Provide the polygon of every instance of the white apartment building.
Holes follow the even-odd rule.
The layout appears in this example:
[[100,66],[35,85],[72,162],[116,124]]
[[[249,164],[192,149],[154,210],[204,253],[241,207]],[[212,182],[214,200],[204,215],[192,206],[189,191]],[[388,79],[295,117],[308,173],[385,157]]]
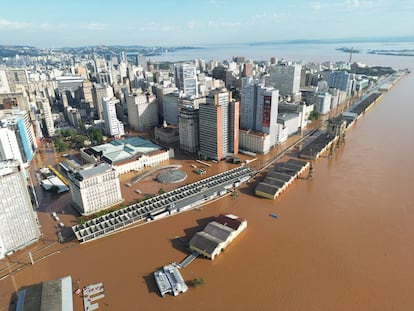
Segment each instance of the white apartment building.
[[111,99],[107,97],[102,98],[103,110],[103,119],[105,123],[105,133],[110,136],[113,137],[120,137],[125,135],[123,123],[117,119],[116,109],[116,105],[120,103],[121,102],[117,99]]
[[126,102],[127,100],[128,122],[130,126],[139,131],[142,131],[150,129],[158,124],[158,107],[155,95],[145,94],[134,94],[127,95]]
[[93,86],[92,91],[93,105],[97,112],[98,119],[102,119],[103,108],[102,107],[102,99],[105,97],[113,98],[114,96],[113,88],[110,85],[106,84],[98,84],[94,83]]
[[0,162],[0,227],[0,259],[10,252],[18,250],[37,241],[40,235],[39,227],[36,214],[33,209],[28,191],[26,179],[23,169],[18,161],[14,160],[9,160]]
[[0,161],[11,159],[16,159],[19,163],[23,163],[23,160],[20,148],[19,147],[16,135],[14,131],[7,127],[0,127]]
[[28,112],[12,109],[0,110],[0,160],[16,159],[25,165],[29,165],[34,155],[37,145],[32,124],[31,124]]
[[40,108],[43,113],[43,115],[46,127],[47,135],[50,137],[54,136],[55,134],[54,122],[52,113],[50,105],[48,100],[46,99],[40,99],[36,101],[39,108]]
[[72,203],[82,215],[88,215],[121,203],[123,200],[120,187],[120,184],[117,172],[107,163],[101,163],[96,165],[87,165],[80,168],[73,172],[68,174],[69,180],[69,185],[72,197]]
[[174,65],[174,79],[176,87],[182,92],[183,92],[185,96],[194,97],[198,97],[198,85],[196,65],[192,64],[183,64],[179,63]]

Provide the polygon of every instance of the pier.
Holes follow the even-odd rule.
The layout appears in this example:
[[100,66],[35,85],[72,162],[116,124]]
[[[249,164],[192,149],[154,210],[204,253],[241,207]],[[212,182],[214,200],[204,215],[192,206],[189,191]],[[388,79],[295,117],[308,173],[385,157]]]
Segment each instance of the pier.
[[293,159],[289,159],[287,162],[274,164],[273,170],[269,171],[266,177],[263,181],[259,183],[255,189],[255,194],[262,197],[271,199],[275,199],[289,187],[293,182],[296,179],[310,166],[309,162]]
[[183,261],[178,264],[179,268],[184,268],[186,267],[199,256],[199,253],[195,251],[194,251],[186,257]]
[[144,223],[147,221],[157,220],[171,215],[191,209],[208,202],[227,193],[230,189],[237,187],[248,180],[255,173],[251,168],[240,166],[233,169],[178,188],[155,197],[150,198],[139,203],[135,203],[128,206],[102,216],[86,221],[85,223],[73,226],[72,229],[77,239],[81,242],[85,242],[89,241],[112,234],[133,224]]

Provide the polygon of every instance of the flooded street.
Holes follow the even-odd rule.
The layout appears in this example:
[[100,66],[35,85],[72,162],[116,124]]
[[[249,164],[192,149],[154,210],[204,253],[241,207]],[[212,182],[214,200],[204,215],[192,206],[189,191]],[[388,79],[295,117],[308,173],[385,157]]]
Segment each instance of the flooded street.
[[[34,265],[0,282],[0,310],[8,310],[4,307],[9,301],[11,292],[25,285],[69,275],[82,286],[103,281],[105,288],[105,297],[100,310],[221,310],[227,308],[242,310],[282,310],[286,311],[357,310],[371,311],[388,310],[414,310],[414,268],[414,198],[413,185],[414,167],[411,162],[414,157],[413,132],[414,97],[412,90],[414,74],[405,77],[347,132],[346,144],[334,153],[332,158],[323,157],[316,161],[313,180],[300,179],[274,202],[252,196],[254,185],[244,186],[237,198],[228,197],[205,206],[200,210],[195,210],[145,225],[93,242],[69,248]],[[202,230],[205,224],[221,213],[231,213],[248,220],[248,227],[228,248],[213,261],[199,258],[181,271],[185,281],[202,277],[207,283],[177,297],[167,295],[163,300],[159,295],[152,276],[153,271],[173,261],[179,262],[186,256],[185,245],[196,231]],[[73,295],[75,310],[82,310],[81,296]],[[279,219],[269,217],[269,213],[277,213]],[[132,188],[128,200],[133,200]]]

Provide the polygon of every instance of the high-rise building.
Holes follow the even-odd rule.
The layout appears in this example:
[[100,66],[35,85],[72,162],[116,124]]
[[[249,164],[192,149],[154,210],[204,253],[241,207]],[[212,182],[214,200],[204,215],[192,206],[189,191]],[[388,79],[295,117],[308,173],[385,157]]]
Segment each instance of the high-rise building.
[[97,165],[89,165],[81,167],[74,171],[68,174],[70,190],[71,192],[73,205],[77,208],[82,215],[87,215],[92,214],[100,210],[113,206],[122,202],[123,200],[120,188],[120,184],[118,176],[115,170],[107,163],[101,163]]
[[145,94],[137,94],[133,93],[135,94],[128,95],[126,99],[127,100],[128,120],[129,125],[135,129],[141,131],[146,130],[158,125],[158,107],[155,95]]
[[[257,81],[256,81],[251,78],[246,78],[242,80],[241,100],[240,107],[240,128],[246,130],[250,130],[270,134],[270,145],[273,146],[277,144],[276,134],[277,126],[278,103],[279,95],[279,91],[272,87],[265,87]],[[244,149],[246,146],[242,146]]]
[[105,97],[113,98],[114,96],[113,90],[111,86],[107,84],[94,84],[92,89],[93,105],[97,112],[98,119],[102,119],[103,118],[102,111],[103,111],[102,104],[102,99]]
[[43,114],[44,122],[46,126],[46,133],[48,137],[53,137],[55,134],[54,122],[50,105],[48,100],[46,99],[38,99],[37,101],[37,105],[41,110]]
[[208,158],[219,160],[223,159],[228,156],[238,154],[238,144],[239,140],[238,136],[239,132],[239,102],[233,101],[230,92],[225,90],[218,91],[213,91],[207,96],[205,104],[200,104],[199,113],[199,128],[200,150],[200,154]]
[[84,103],[88,103],[91,108],[94,107],[93,103],[94,103],[93,99],[92,90],[93,85],[91,84],[93,83],[88,80],[84,80],[81,87],[80,88],[80,93],[81,99],[82,99],[86,102]]
[[195,65],[191,64],[183,64],[179,63],[174,65],[174,74],[175,84],[178,89],[183,92],[185,96],[194,97],[198,97],[198,88],[197,73]]
[[24,88],[28,87],[28,83],[27,72],[25,69],[7,69],[6,72],[9,87],[11,92],[21,91],[22,88]]
[[329,72],[327,76],[327,80],[329,88],[336,88],[347,93],[345,94],[349,97],[352,93],[353,85],[352,83],[353,79],[353,75],[345,71],[332,71],[334,72]]
[[195,109],[191,106],[187,106],[180,109],[179,115],[179,129],[180,149],[187,152],[194,153],[199,149],[199,110]]
[[33,209],[28,191],[26,178],[23,169],[18,161],[14,160],[9,160],[0,162],[0,195],[2,199],[0,202],[0,259],[10,252],[18,250],[38,240],[40,235],[39,227],[36,215]]
[[9,93],[10,91],[10,89],[5,69],[0,69],[0,93]]
[[147,66],[147,61],[145,56],[140,54],[139,53],[136,57],[136,64],[137,66],[141,66],[142,68],[146,68]]
[[120,103],[121,102],[117,99],[112,99],[105,97],[103,99],[103,119],[105,123],[105,133],[110,136],[113,137],[120,137],[125,135],[123,123],[117,119],[116,109],[116,105]]
[[26,166],[29,165],[34,155],[35,150],[37,147],[33,126],[32,126],[28,112],[11,110],[2,110],[0,113],[0,160],[17,159]]
[[295,64],[290,65],[286,64],[279,64],[268,67],[268,71],[269,75],[266,79],[266,86],[274,87],[279,90],[280,95],[285,96],[295,94],[299,91],[300,87],[301,71],[302,66]]

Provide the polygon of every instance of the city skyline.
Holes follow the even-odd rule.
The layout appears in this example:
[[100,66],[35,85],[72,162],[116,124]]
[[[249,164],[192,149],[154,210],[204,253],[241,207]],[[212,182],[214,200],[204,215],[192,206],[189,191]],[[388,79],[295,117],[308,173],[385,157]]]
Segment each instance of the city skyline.
[[121,2],[81,1],[77,0],[65,2],[46,0],[40,4],[32,1],[8,2],[7,9],[0,12],[0,28],[1,44],[10,45],[27,45],[52,48],[91,45],[138,45],[149,46],[160,45],[167,46],[257,42],[266,41],[297,39],[323,40],[330,39],[382,37],[401,37],[414,35],[408,26],[414,17],[414,3],[408,0],[393,1],[387,0],[372,1],[362,0],[310,1],[306,0],[282,1],[261,0],[257,1],[211,0],[183,1],[158,1],[156,5],[151,2],[125,0]]

